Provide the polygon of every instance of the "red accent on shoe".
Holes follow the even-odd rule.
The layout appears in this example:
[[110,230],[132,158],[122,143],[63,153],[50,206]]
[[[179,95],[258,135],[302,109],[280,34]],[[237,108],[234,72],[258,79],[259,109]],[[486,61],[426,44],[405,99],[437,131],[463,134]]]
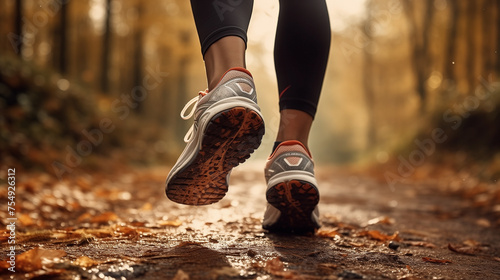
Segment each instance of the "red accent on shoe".
[[312,160],[312,156],[308,148],[303,144],[300,141],[296,140],[286,140],[279,144],[274,151],[269,157],[269,159],[273,157],[276,152],[280,147],[281,146],[298,145],[299,145],[304,148],[304,149],[308,154],[308,155]]

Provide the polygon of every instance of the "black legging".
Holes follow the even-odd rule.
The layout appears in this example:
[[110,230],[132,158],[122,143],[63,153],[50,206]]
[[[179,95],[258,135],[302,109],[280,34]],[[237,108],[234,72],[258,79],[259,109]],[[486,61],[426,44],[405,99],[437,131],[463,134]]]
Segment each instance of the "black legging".
[[[303,111],[314,117],[316,112],[327,63],[330,45],[331,35],[329,18],[325,0],[280,0],[280,9],[276,34],[274,54],[276,74],[278,79],[280,111],[284,109],[294,109]],[[213,42],[227,36],[239,36],[247,43],[247,30],[253,7],[253,0],[190,0],[202,49],[203,56]]]

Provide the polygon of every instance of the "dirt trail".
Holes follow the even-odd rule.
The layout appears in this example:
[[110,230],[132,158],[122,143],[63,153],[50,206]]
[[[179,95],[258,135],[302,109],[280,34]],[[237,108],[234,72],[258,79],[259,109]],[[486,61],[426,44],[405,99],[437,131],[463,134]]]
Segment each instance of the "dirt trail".
[[[320,208],[323,227],[315,236],[286,236],[270,234],[260,228],[265,205],[265,184],[262,173],[262,162],[247,162],[233,172],[227,196],[217,204],[200,207],[191,207],[172,203],[165,197],[163,187],[168,167],[135,170],[120,175],[92,174],[61,182],[42,174],[18,174],[17,185],[16,273],[9,272],[7,263],[2,261],[0,278],[26,279],[164,279],[461,279],[500,279],[500,224],[490,219],[466,200],[442,191],[432,184],[399,184],[393,190],[369,176],[334,168],[322,167],[317,170],[321,196]],[[9,251],[7,242],[9,231],[2,230],[2,260]],[[1,203],[7,205],[7,197],[2,192]],[[2,221],[6,220],[8,214],[2,213]]]

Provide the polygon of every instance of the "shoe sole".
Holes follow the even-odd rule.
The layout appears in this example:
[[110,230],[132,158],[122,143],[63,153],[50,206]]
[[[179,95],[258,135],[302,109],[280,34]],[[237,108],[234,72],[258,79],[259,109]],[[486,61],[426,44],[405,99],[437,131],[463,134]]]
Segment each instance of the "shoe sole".
[[266,193],[267,201],[281,212],[278,221],[272,224],[273,225],[264,226],[264,229],[274,232],[294,233],[301,234],[314,233],[315,230],[319,228],[318,224],[312,220],[312,214],[319,201],[319,193],[317,188],[309,182],[298,180],[291,180],[289,181],[281,182],[268,189]]
[[166,193],[169,199],[178,203],[190,205],[207,205],[217,202],[223,198],[228,190],[227,176],[232,169],[247,159],[253,151],[259,147],[264,133],[264,123],[262,117],[252,109],[244,107],[234,107],[220,112],[211,118],[206,127],[200,149],[195,157],[172,177],[166,189]]

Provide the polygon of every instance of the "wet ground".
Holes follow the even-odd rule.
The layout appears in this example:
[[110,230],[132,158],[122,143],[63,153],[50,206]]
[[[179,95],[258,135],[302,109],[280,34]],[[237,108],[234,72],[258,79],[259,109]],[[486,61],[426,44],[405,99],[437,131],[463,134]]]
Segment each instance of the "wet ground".
[[[37,173],[16,175],[16,273],[7,270],[10,266],[5,260],[0,265],[0,279],[273,279],[500,279],[500,194],[498,186],[470,188],[469,197],[460,196],[449,189],[450,183],[430,180],[396,185],[392,190],[383,180],[362,173],[338,168],[323,167],[317,169],[321,197],[320,208],[323,227],[313,236],[287,236],[268,233],[261,228],[261,221],[265,207],[265,183],[262,172],[263,162],[247,162],[234,170],[227,196],[217,204],[199,207],[179,205],[168,200],[164,194],[164,181],[169,168],[131,169],[120,174],[97,174],[77,176],[61,182],[47,175]],[[6,228],[7,211],[2,211],[1,260],[7,259],[10,231]],[[1,199],[2,205],[7,205],[7,195],[2,190]],[[492,207],[480,207],[482,202],[493,203]]]

